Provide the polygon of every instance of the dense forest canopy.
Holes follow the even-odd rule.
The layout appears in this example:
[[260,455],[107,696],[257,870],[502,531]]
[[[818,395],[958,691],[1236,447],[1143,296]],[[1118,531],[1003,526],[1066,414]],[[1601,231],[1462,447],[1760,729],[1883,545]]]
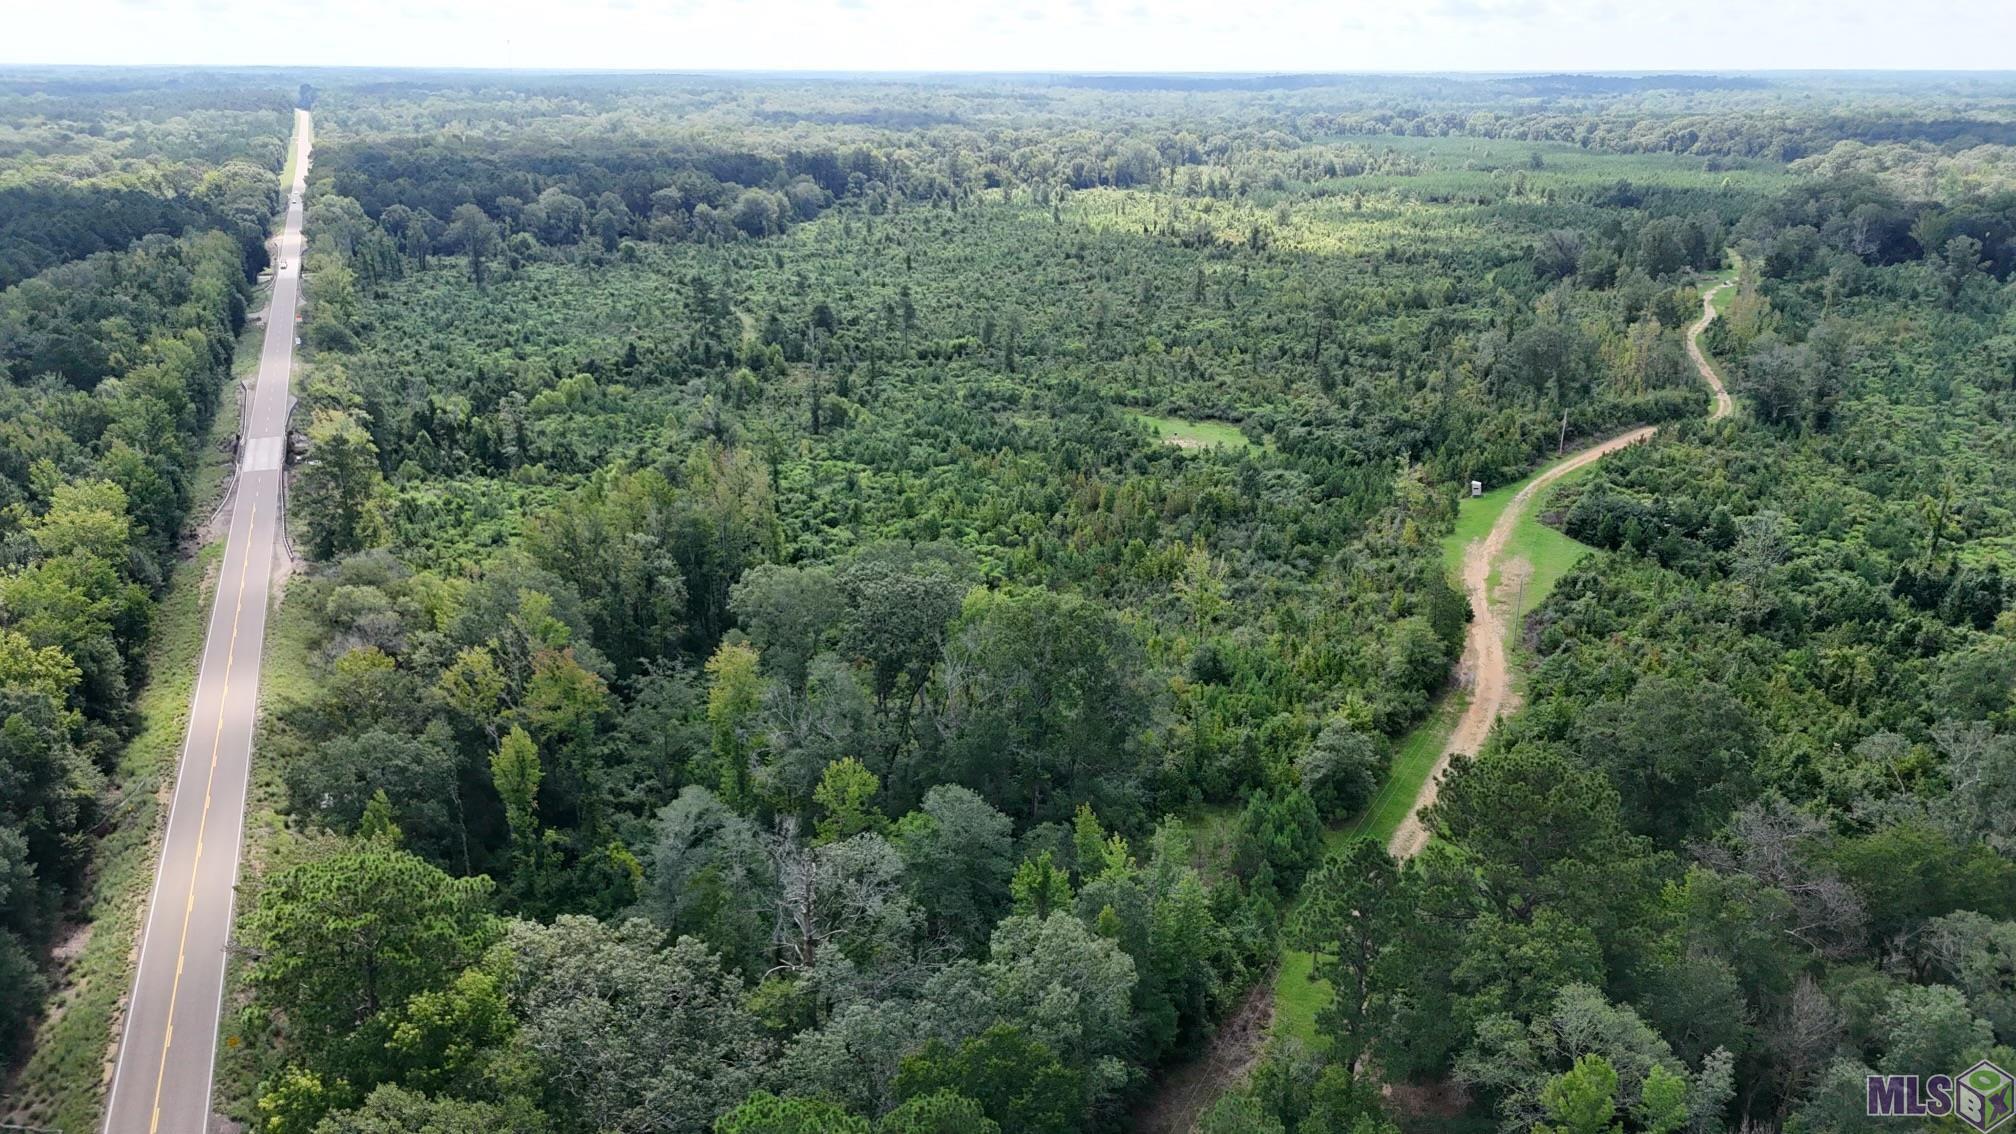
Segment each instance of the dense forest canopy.
[[288,116],[286,96],[234,87],[185,90],[180,83],[44,84],[11,76],[0,84],[0,599],[0,1062],[14,1063],[51,980],[45,953],[88,897],[94,841],[131,813],[130,792],[149,793],[153,786],[107,780],[138,726],[133,697],[143,680],[154,609],[182,542],[211,421],[223,400],[238,333],[246,321],[254,276],[265,264],[264,232],[279,200],[277,169]]
[[[0,190],[19,279],[2,294],[0,672],[9,706],[0,769],[67,799],[0,812],[37,884],[0,939],[0,980],[42,984],[41,948],[80,881],[149,606],[185,511],[189,443],[210,416],[261,250],[288,101],[315,111],[291,520],[306,570],[288,586],[279,635],[309,678],[271,702],[260,753],[279,821],[241,910],[244,996],[229,1020],[220,1105],[270,1131],[1061,1131],[1148,1128],[1181,1075],[1293,952],[1321,979],[1311,1032],[1275,1036],[1196,1119],[1197,1131],[1860,1129],[1863,1074],[1952,1072],[1985,1055],[2016,1066],[2016,855],[2001,818],[2016,801],[2016,185],[2016,86],[1943,76],[725,78],[325,72],[306,84],[214,77],[130,120],[128,91],[106,76],[0,77]],[[1544,514],[1591,553],[1519,620],[1526,706],[1442,784],[1427,852],[1399,864],[1358,823],[1440,710],[1470,614],[1443,549],[1470,481],[1508,485],[1556,453],[1647,423],[1664,427],[1549,497]],[[1719,422],[1684,344],[1710,278],[1735,276],[1706,341],[1742,406]],[[71,235],[66,210],[112,203],[132,234]]]
[[264,238],[290,115],[287,96],[272,90],[161,79],[95,83],[74,79],[39,81],[27,76],[0,76],[0,289],[7,288],[45,269],[98,252],[123,250],[144,236],[222,230],[241,241],[249,275],[264,265]]

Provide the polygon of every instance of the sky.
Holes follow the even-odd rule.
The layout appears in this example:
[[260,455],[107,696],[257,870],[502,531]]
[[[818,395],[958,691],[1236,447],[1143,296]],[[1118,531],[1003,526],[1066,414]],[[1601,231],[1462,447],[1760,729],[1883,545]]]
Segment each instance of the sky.
[[1348,71],[1549,71],[2016,68],[2016,0],[1754,0],[1690,4],[1656,0],[281,0],[0,0],[0,64],[236,64],[683,70],[1344,72]]

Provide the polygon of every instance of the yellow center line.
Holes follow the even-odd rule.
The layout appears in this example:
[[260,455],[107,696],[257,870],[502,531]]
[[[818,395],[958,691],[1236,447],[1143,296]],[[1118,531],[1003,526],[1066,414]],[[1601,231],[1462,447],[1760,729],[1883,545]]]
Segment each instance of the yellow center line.
[[227,649],[226,666],[219,696],[217,724],[214,733],[204,797],[176,961],[149,1126],[150,1134],[158,1132],[161,1116],[160,1102],[173,1033],[174,1019],[186,954],[186,949],[204,840],[228,703],[229,689],[250,556],[252,536],[256,526],[257,504],[255,500],[249,514],[244,545],[241,549],[241,571],[234,603],[232,627]]

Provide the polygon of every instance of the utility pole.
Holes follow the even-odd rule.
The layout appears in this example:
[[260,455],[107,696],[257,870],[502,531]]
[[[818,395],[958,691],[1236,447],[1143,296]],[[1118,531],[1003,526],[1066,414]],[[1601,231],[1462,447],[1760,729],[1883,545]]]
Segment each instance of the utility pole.
[[1511,641],[1515,643],[1521,640],[1521,624],[1524,613],[1524,593],[1533,572],[1532,564],[1523,557],[1514,557],[1503,565],[1501,572],[1501,588],[1508,585],[1513,587],[1515,595],[1511,619],[1508,625]]

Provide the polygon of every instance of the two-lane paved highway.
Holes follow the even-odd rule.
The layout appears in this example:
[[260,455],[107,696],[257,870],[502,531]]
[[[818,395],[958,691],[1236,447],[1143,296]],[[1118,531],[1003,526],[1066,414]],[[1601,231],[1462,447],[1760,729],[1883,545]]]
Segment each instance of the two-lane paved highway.
[[306,111],[297,111],[294,141],[297,171],[277,252],[272,297],[254,391],[241,430],[240,461],[230,528],[180,762],[107,1109],[107,1134],[201,1134],[207,1129],[226,957],[232,916],[272,568],[279,529],[281,479],[302,250],[300,197],[307,173],[311,120]]

